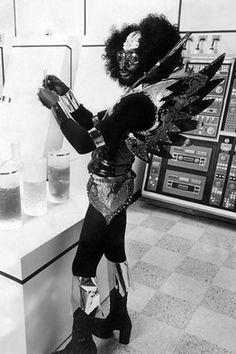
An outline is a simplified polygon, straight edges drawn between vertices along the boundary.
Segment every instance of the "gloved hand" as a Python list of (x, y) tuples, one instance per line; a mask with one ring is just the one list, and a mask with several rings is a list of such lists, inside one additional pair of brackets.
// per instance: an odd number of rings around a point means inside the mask
[(43, 87), (50, 90), (54, 91), (59, 95), (65, 95), (69, 88), (66, 84), (57, 77), (54, 75), (47, 75), (45, 79), (43, 81)]
[(58, 102), (59, 98), (59, 96), (53, 91), (47, 90), (49, 89), (40, 88), (38, 93), (37, 94), (39, 98), (39, 99), (43, 105), (50, 109), (54, 104)]

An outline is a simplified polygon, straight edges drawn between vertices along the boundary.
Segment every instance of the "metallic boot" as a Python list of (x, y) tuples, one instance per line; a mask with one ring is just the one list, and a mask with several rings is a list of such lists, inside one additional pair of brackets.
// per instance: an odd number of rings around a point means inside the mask
[(96, 318), (94, 322), (94, 327), (92, 333), (96, 336), (100, 338), (109, 338), (113, 336), (113, 330), (120, 330), (119, 337), (119, 342), (123, 344), (128, 344), (130, 339), (132, 324), (127, 309), (127, 295), (128, 289), (132, 284), (130, 270), (129, 270), (127, 262), (122, 263), (112, 263), (113, 271), (113, 278), (115, 286), (110, 292), (110, 311), (108, 315), (105, 319)]
[(99, 306), (100, 300), (95, 278), (73, 277), (72, 296), (72, 308), (75, 309), (73, 313), (73, 317), (72, 338), (71, 340), (64, 349), (54, 352), (58, 354), (96, 354), (97, 352), (96, 346), (93, 340), (91, 335), (94, 324), (94, 318), (97, 307)]

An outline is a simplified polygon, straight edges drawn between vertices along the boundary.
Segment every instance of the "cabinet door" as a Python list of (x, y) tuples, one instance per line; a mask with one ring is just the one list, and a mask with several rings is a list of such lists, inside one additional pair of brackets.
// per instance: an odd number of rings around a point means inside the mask
[(71, 61), (71, 50), (66, 45), (41, 43), (24, 45), (18, 41), (17, 45), (13, 46), (10, 58), (4, 87), (2, 93), (5, 97), (5, 101), (0, 103), (0, 111), (1, 115), (0, 126), (0, 139), (1, 159), (7, 157), (10, 142), (17, 140), (21, 142), (21, 148), (22, 158), (30, 156), (40, 156), (45, 153), (45, 149), (60, 147), (62, 143), (62, 135), (52, 115), (51, 111), (44, 107), (40, 102), (37, 95), (39, 88), (42, 87), (42, 81), (44, 77), (44, 71), (54, 74), (59, 77), (69, 86), (71, 71), (70, 65)]

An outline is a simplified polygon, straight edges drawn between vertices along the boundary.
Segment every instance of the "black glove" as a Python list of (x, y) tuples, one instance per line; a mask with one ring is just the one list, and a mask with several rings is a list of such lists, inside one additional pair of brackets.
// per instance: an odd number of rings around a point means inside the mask
[(43, 87), (50, 90), (54, 91), (59, 95), (61, 96), (66, 94), (69, 89), (69, 87), (62, 81), (57, 77), (54, 75), (47, 75), (45, 79), (43, 81)]
[(47, 89), (41, 88), (38, 93), (37, 96), (38, 94), (39, 99), (43, 105), (50, 109), (54, 104), (58, 102), (59, 98), (57, 94), (57, 93), (54, 92)]

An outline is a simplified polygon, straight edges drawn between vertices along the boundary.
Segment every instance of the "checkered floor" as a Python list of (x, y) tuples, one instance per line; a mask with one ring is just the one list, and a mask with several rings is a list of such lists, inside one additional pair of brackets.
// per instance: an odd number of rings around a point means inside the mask
[[(195, 217), (155, 207), (140, 199), (129, 208), (126, 241), (127, 256), (132, 272), (135, 288), (129, 292), (128, 308), (132, 318), (133, 326), (130, 344), (126, 346), (119, 344), (116, 338), (105, 340), (95, 339), (98, 349), (98, 354), (121, 354), (126, 353), (149, 354), (199, 354), (203, 353), (230, 354), (236, 353), (236, 226), (215, 220)], [(109, 304), (105, 303), (103, 307), (104, 315), (108, 311)]]

